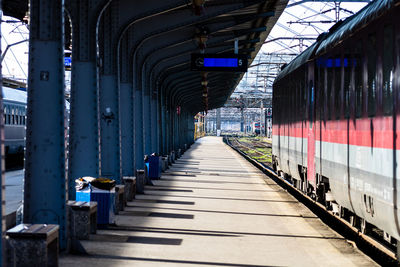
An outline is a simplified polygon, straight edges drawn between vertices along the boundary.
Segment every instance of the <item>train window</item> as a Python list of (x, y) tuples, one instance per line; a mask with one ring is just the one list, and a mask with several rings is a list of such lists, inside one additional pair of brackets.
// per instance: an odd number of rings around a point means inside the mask
[(334, 76), (334, 84), (332, 88), (334, 91), (334, 105), (335, 119), (340, 119), (341, 113), (341, 87), (341, 76), (342, 70), (341, 66), (342, 64), (340, 56), (339, 55), (335, 57)]
[(26, 125), (26, 117), (24, 116), (22, 117), (23, 121), (23, 125)]
[(357, 40), (354, 50), (354, 75), (355, 97), (355, 114), (356, 118), (360, 118), (362, 116), (363, 106), (363, 56), (362, 58), (363, 51), (362, 42), (360, 39), (358, 42)]
[(373, 117), (371, 116), (375, 116), (376, 112), (376, 98), (377, 94), (376, 81), (376, 65), (377, 61), (376, 48), (376, 38), (375, 34), (372, 34), (368, 36), (367, 48), (367, 52), (368, 64), (367, 63), (368, 71), (368, 116)]
[(383, 94), (383, 111), (385, 115), (390, 115), (393, 110), (393, 78), (394, 66), (393, 61), (394, 63), (393, 49), (394, 49), (393, 45), (394, 41), (393, 32), (393, 25), (388, 25), (384, 27), (384, 31), (383, 62), (383, 88), (382, 86)]
[(315, 102), (317, 106), (316, 107), (316, 120), (322, 120), (323, 118), (324, 98), (323, 89), (323, 85), (324, 69), (320, 67), (318, 67), (317, 70), (317, 80), (315, 86), (316, 84), (316, 94), (315, 92), (316, 97), (318, 97)]
[[(333, 80), (334, 75), (333, 68), (327, 68), (327, 107), (327, 114), (328, 120), (331, 120), (332, 118), (332, 105), (331, 107), (332, 102), (332, 98), (333, 90), (332, 91), (334, 85)], [(331, 58), (330, 60), (332, 60)]]
[(344, 93), (343, 91), (344, 99), (344, 114), (345, 118), (349, 118), (350, 116), (350, 104), (351, 84), (351, 75), (353, 64), (353, 60), (352, 60), (350, 55), (346, 54), (344, 57), (343, 61), (344, 73)]

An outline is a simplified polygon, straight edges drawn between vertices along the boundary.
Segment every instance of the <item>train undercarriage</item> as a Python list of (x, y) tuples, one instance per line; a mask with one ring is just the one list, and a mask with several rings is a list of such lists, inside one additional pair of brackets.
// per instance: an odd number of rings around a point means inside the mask
[[(295, 178), (279, 169), (279, 166), (275, 156), (272, 156), (272, 162), (273, 170), (277, 173), (280, 178), (285, 180), (303, 194), (306, 195), (316, 202), (324, 206), (326, 210), (330, 211), (336, 216), (349, 223), (353, 227), (357, 229), (361, 234), (369, 236), (390, 250), (395, 252), (398, 258), (399, 257), (398, 246), (399, 241), (384, 231), (357, 215), (353, 212), (337, 203), (331, 191), (329, 180), (329, 178), (318, 174), (316, 176), (316, 188), (307, 181), (307, 168), (303, 166), (298, 165), (298, 169), (300, 180)], [(369, 209), (374, 209), (371, 205), (371, 200), (365, 199), (365, 203), (370, 205)]]

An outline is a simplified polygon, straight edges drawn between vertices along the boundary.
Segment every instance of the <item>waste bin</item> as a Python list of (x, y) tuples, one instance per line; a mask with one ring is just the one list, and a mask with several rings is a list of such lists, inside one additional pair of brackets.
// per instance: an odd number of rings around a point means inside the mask
[(151, 157), (150, 155), (148, 162), (149, 166), (149, 178), (154, 179), (160, 179), (162, 170), (162, 160), (161, 156), (152, 155)]
[(82, 190), (77, 190), (76, 195), (76, 201), (85, 201), (87, 202), (92, 201), (96, 201), (98, 204), (97, 219), (97, 223), (105, 225), (106, 224), (115, 224), (115, 188), (108, 190), (100, 189), (93, 186), (90, 184)]

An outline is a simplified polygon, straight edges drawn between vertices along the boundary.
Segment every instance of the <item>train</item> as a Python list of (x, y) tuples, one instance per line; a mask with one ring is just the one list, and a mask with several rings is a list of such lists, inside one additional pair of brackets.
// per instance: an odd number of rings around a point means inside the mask
[(2, 88), (3, 95), (4, 121), (4, 143), (6, 163), (6, 169), (14, 168), (19, 166), (23, 166), (23, 159), (25, 143), (26, 123), (26, 112), (27, 94), (25, 89), (16, 89), (4, 86)]
[(251, 132), (256, 135), (260, 135), (261, 131), (260, 126), (261, 123), (262, 127), (261, 127), (264, 132), (264, 124), (259, 122), (259, 121), (257, 122), (252, 122), (251, 125)]
[(335, 214), (346, 219), (365, 234), (377, 228), (385, 240), (395, 245), (400, 238), (400, 51), (400, 0), (376, 0), (371, 2), (358, 12), (345, 20), (337, 23), (326, 33), (320, 35), (315, 43), (282, 69), (273, 84), (273, 168), (285, 179), (309, 196), (324, 205)]

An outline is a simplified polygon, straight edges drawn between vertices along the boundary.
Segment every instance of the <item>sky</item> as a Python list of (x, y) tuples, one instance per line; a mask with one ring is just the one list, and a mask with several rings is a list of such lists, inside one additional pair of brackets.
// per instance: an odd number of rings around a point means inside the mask
[(4, 59), (2, 63), (2, 71), (3, 77), (16, 79), (21, 81), (26, 82), (27, 77), (28, 63), (28, 42), (26, 41), (29, 37), (29, 32), (26, 25), (22, 23), (11, 17), (3, 16), (3, 22), (1, 25), (2, 38), (1, 42), (2, 50), (3, 55), (7, 47), (8, 46), (25, 40), (25, 42), (11, 46), (6, 53)]

